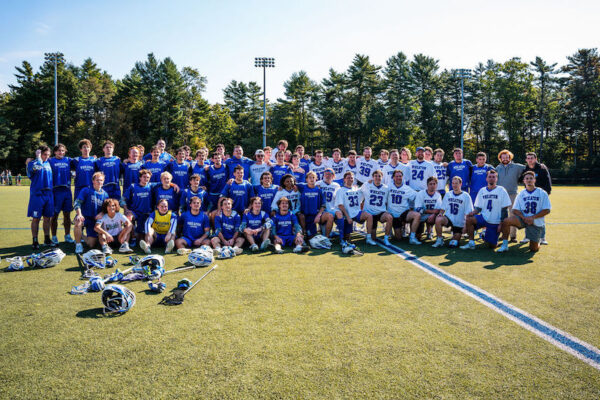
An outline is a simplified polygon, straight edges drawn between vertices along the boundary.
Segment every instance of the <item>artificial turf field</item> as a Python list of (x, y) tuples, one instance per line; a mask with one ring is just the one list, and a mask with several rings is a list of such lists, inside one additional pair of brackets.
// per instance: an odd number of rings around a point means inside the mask
[[(136, 305), (123, 316), (103, 317), (99, 293), (75, 296), (66, 293), (81, 280), (72, 245), (60, 245), (68, 255), (56, 268), (0, 274), (0, 398), (416, 398), (551, 398), (600, 399), (600, 372), (386, 250), (359, 242), (364, 257), (341, 256), (336, 243), (333, 251), (312, 251), (303, 255), (247, 254), (219, 262), (219, 267), (186, 296), (185, 304), (173, 308), (156, 305), (163, 295), (150, 294), (142, 281), (127, 284), (137, 295)], [(509, 254), (496, 254), (480, 245), (476, 251), (433, 249), (430, 242), (418, 247), (400, 241), (398, 246), (594, 346), (600, 348), (600, 188), (556, 187), (551, 194), (553, 209), (547, 220), (547, 245), (534, 257), (526, 251), (526, 245), (511, 245)], [(28, 187), (1, 187), (0, 252), (2, 270), (9, 264), (3, 258), (29, 254), (31, 240), (26, 214)], [(194, 280), (204, 274), (204, 269), (165, 276), (169, 290), (184, 276)], [(182, 266), (188, 258), (168, 254), (167, 269)], [(128, 257), (115, 255), (122, 266)]]

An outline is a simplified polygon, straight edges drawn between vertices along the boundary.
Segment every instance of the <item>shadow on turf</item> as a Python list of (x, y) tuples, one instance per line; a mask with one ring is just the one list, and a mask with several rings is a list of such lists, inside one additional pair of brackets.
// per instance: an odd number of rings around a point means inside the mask
[(117, 317), (121, 315), (123, 315), (123, 313), (111, 313), (105, 314), (102, 307), (97, 307), (99, 308), (93, 308), (85, 310), (80, 311), (75, 315), (79, 318), (110, 318)]

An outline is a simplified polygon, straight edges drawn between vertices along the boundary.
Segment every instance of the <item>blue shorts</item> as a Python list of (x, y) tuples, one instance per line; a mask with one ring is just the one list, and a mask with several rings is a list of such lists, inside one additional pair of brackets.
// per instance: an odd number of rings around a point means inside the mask
[(118, 200), (122, 199), (121, 198), (121, 192), (118, 184), (109, 184), (111, 185), (106, 185), (102, 188), (106, 191), (110, 198)]
[(97, 238), (98, 236), (97, 232), (94, 230), (96, 223), (95, 217), (84, 217), (85, 219), (84, 224), (86, 232), (86, 236), (88, 237)]
[(53, 189), (54, 203), (54, 213), (57, 214), (61, 212), (61, 211), (66, 212), (71, 212), (73, 209), (73, 201), (72, 196), (71, 189), (66, 187), (58, 187)]
[(351, 216), (351, 218), (354, 222), (359, 223), (360, 223), (360, 219), (363, 213), (363, 211), (359, 211), (355, 216)]
[(150, 214), (139, 214), (134, 212), (135, 230), (136, 233), (140, 234), (144, 234), (145, 232), (145, 228), (146, 220), (148, 219), (149, 215)]
[(27, 216), (29, 217), (38, 219), (42, 217), (50, 217), (54, 216), (54, 198), (53, 194), (51, 190), (44, 190), (39, 193), (35, 194), (31, 194), (29, 199), (28, 210)]
[(160, 234), (156, 233), (156, 235), (155, 239), (152, 244), (154, 246), (165, 246), (166, 244), (165, 240), (166, 236), (166, 234)]
[(185, 241), (187, 249), (188, 248), (192, 248), (194, 243), (195, 239), (188, 238), (188, 237), (183, 236), (179, 238)]
[(278, 235), (281, 239), (283, 243), (282, 242), (282, 246), (289, 246), (291, 247), (295, 245), (295, 240), (296, 236), (294, 235), (289, 235), (291, 236), (286, 235), (284, 236)]
[(479, 229), (485, 227), (486, 229), (483, 239), (484, 241), (493, 245), (497, 245), (499, 234), (497, 231), (499, 224), (490, 224), (479, 214), (475, 216), (477, 223), (475, 229)]
[(306, 232), (305, 233), (309, 236), (311, 236), (317, 233), (317, 229), (316, 225), (314, 221), (316, 214), (305, 214), (305, 228)]

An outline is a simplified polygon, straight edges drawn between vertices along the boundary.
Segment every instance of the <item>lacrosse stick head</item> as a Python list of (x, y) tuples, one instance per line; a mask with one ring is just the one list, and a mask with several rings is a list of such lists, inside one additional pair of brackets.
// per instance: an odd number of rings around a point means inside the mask
[(82, 258), (84, 265), (88, 268), (97, 268), (104, 269), (106, 266), (106, 257), (100, 250), (94, 249), (83, 254)]
[(55, 249), (50, 249), (39, 254), (37, 256), (34, 260), (34, 264), (42, 268), (47, 268), (55, 266), (59, 264), (66, 255), (62, 250), (57, 248)]
[(183, 303), (185, 292), (185, 290), (175, 289), (171, 295), (167, 296), (166, 296), (161, 300), (159, 304), (168, 305), (178, 305)]
[(106, 286), (102, 292), (102, 301), (105, 308), (105, 312), (120, 313), (126, 312), (134, 306), (136, 299), (135, 294), (129, 289), (121, 285), (111, 284)]
[(311, 247), (317, 249), (330, 249), (331, 247), (331, 241), (326, 237), (322, 235), (317, 235), (312, 238), (309, 241)]

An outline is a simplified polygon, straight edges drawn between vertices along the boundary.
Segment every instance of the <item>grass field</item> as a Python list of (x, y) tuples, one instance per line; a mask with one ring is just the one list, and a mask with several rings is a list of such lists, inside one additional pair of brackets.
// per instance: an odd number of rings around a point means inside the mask
[[(70, 286), (81, 283), (75, 257), (69, 254), (57, 268), (0, 274), (0, 366), (0, 398), (469, 398), (549, 398), (600, 399), (600, 372), (382, 248), (363, 245), (365, 257), (342, 257), (335, 245), (332, 252), (312, 251), (305, 255), (245, 255), (219, 262), (219, 268), (198, 285), (179, 308), (156, 305), (162, 296), (151, 294), (141, 281), (127, 284), (138, 296), (133, 310), (119, 317), (102, 317), (100, 295), (70, 296)], [(484, 248), (471, 251), (433, 249), (429, 245), (411, 246), (402, 241), (398, 246), (595, 346), (600, 348), (600, 188), (557, 187), (550, 197), (554, 208), (548, 219), (548, 245), (533, 257), (523, 245), (512, 245), (509, 254), (496, 254)], [(0, 206), (7, 211), (0, 221), (0, 257), (30, 254), (31, 237), (26, 227), (27, 187), (1, 187)], [(205, 269), (166, 276), (169, 290), (181, 278), (198, 279)], [(186, 257), (166, 256), (168, 270), (185, 264)], [(72, 254), (73, 246), (64, 246), (65, 253)], [(115, 255), (121, 264), (127, 261), (125, 256)]]

